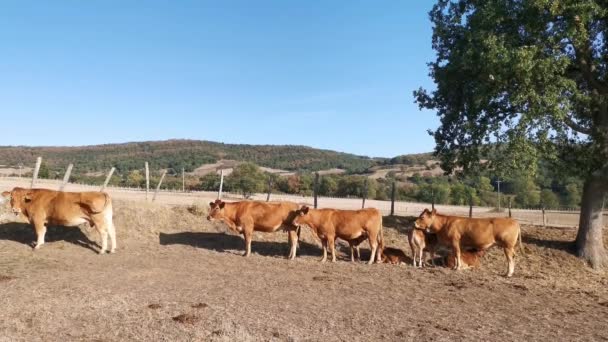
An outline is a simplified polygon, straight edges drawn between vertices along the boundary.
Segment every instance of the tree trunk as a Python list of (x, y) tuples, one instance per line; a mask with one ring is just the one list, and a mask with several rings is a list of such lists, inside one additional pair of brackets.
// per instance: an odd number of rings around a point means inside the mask
[(605, 180), (592, 177), (585, 181), (582, 197), (581, 209), (578, 234), (575, 242), (577, 255), (590, 263), (593, 269), (597, 269), (608, 266), (608, 256), (604, 247), (603, 238), (603, 206), (606, 184)]

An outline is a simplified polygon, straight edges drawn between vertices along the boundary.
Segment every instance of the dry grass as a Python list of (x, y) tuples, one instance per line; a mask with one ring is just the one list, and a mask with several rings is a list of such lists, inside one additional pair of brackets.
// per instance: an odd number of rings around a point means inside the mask
[[(503, 253), (495, 248), (483, 258), (481, 268), (458, 273), (444, 268), (413, 269), (410, 258), (407, 265), (368, 265), (348, 262), (347, 247), (340, 243), (341, 254), (338, 263), (319, 264), (321, 253), (318, 242), (307, 229), (303, 229), (298, 260), (289, 261), (284, 258), (288, 251), (286, 233), (255, 234), (252, 258), (242, 258), (243, 241), (223, 225), (207, 223), (203, 209), (181, 206), (175, 207), (141, 202), (114, 201), (119, 248), (115, 255), (96, 255), (99, 237), (89, 228), (49, 228), (46, 246), (34, 253), (30, 246), (34, 236), (30, 227), (19, 223), (0, 223), (0, 291), (4, 300), (0, 316), (0, 334), (7, 340), (74, 340), (207, 341), (394, 340), (598, 340), (608, 338), (603, 317), (608, 317), (608, 279), (605, 273), (593, 271), (572, 254), (569, 248), (576, 232), (572, 229), (523, 227), (525, 256), (518, 256), (515, 276), (510, 280), (501, 276), (506, 267)], [(385, 241), (388, 246), (405, 250), (409, 258), (405, 232), (413, 220), (406, 217), (385, 217)], [(362, 257), (369, 258), (369, 252), (362, 244)]]

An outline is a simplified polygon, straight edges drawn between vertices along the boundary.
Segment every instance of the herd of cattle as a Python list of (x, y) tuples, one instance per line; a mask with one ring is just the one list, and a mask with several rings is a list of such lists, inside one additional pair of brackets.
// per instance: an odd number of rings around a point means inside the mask
[[(367, 239), (371, 250), (369, 263), (380, 262), (400, 263), (406, 258), (401, 250), (384, 246), (382, 216), (379, 210), (373, 208), (357, 210), (313, 209), (290, 202), (269, 202), (245, 201), (229, 203), (219, 200), (210, 203), (208, 221), (222, 221), (231, 229), (243, 235), (245, 243), (245, 256), (250, 256), (253, 231), (274, 232), (281, 229), (287, 231), (290, 246), (289, 259), (295, 259), (301, 227), (306, 225), (322, 241), (324, 263), (327, 259), (328, 248), (332, 256), (332, 261), (336, 261), (335, 243), (337, 238), (349, 243), (352, 261), (360, 257), (358, 245)], [(521, 230), (518, 221), (506, 218), (489, 218), (479, 219), (442, 215), (433, 210), (425, 209), (416, 220), (408, 235), (414, 266), (423, 266), (425, 262), (425, 253), (429, 252), (433, 263), (435, 253), (441, 246), (452, 251), (447, 258), (447, 266), (457, 269), (477, 266), (480, 258), (490, 246), (497, 245), (503, 248), (508, 264), (506, 276), (513, 276), (515, 248), (519, 242), (521, 249)], [(111, 197), (105, 192), (64, 192), (45, 189), (33, 189), (15, 188), (11, 191), (2, 193), (1, 201), (10, 201), (11, 210), (17, 216), (22, 216), (33, 225), (37, 238), (35, 250), (44, 244), (47, 225), (76, 226), (87, 223), (98, 231), (101, 237), (101, 255), (108, 250), (108, 236), (111, 244), (109, 252), (114, 253), (116, 249), (116, 234), (112, 219), (113, 213)]]

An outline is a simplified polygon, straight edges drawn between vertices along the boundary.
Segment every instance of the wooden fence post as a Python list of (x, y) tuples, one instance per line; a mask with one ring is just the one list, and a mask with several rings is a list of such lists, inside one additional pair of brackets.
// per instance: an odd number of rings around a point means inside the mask
[(30, 188), (33, 188), (38, 177), (39, 172), (42, 160), (42, 158), (41, 157), (37, 157), (37, 159), (34, 171), (32, 178), (31, 184)]
[(182, 192), (185, 192), (185, 172), (183, 167), (182, 170)]
[(391, 211), (390, 216), (394, 216), (395, 210), (395, 206), (396, 188), (395, 181), (392, 182), (391, 197)]
[(221, 199), (222, 195), (223, 188), (224, 176), (224, 170), (222, 169), (220, 169), (220, 183), (218, 193), (218, 199)]
[(511, 207), (512, 209), (512, 199), (509, 195), (508, 200), (508, 210), (509, 218), (513, 217), (512, 216)]
[(149, 192), (149, 166), (148, 162), (145, 162), (145, 167), (146, 185), (146, 201), (148, 200)]
[(167, 172), (168, 171), (164, 170), (159, 181), (152, 199), (152, 202), (154, 202), (160, 189), (162, 183), (166, 175)]
[(64, 191), (65, 187), (69, 180), (73, 166), (73, 164), (69, 164), (65, 174), (61, 185), (60, 186), (59, 191)]
[(366, 177), (364, 181), (363, 189), (362, 194), (362, 209), (365, 208), (365, 203), (368, 193), (368, 178)]
[(100, 192), (103, 192), (108, 185), (112, 176), (115, 171), (115, 167), (112, 167), (107, 176), (100, 190)]
[(319, 173), (317, 172), (316, 171), (315, 175), (313, 187), (314, 208), (317, 209), (318, 205), (318, 193), (319, 177)]
[(544, 205), (543, 203), (541, 210), (542, 208), (542, 221), (543, 227), (546, 227), (547, 223), (545, 209)]
[(435, 194), (434, 189), (431, 189), (432, 193), (432, 210), (436, 209), (435, 208)]
[(472, 218), (473, 210), (473, 200), (471, 195), (469, 198), (469, 218)]
[(267, 197), (266, 201), (269, 202), (270, 200), (271, 193), (272, 189), (272, 178), (269, 174), (268, 181), (268, 188)]

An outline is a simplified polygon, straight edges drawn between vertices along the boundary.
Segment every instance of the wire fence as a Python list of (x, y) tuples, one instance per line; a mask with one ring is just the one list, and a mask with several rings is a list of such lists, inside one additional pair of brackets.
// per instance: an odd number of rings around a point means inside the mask
[[(512, 217), (524, 224), (563, 227), (578, 227), (580, 210), (576, 208), (561, 208), (557, 210), (543, 210), (539, 208), (514, 208), (510, 210)], [(157, 202), (173, 205), (190, 205), (194, 204), (206, 206), (208, 202), (218, 198), (218, 192), (204, 191), (188, 191), (160, 189)], [(417, 216), (426, 208), (431, 208), (431, 204), (401, 201), (388, 201), (365, 199), (365, 208), (377, 208), (385, 215), (390, 215), (393, 210), (394, 215), (403, 216)], [(493, 207), (447, 205), (435, 204), (437, 211), (443, 214), (462, 216), (483, 217), (509, 217), (509, 208), (504, 208), (500, 211)], [(363, 198), (322, 197), (317, 198), (318, 208), (359, 209), (363, 207)], [(104, 189), (115, 198), (129, 200), (147, 200), (146, 188), (135, 188), (108, 186)], [(270, 197), (270, 201), (288, 201), (314, 206), (314, 197), (273, 193)], [(0, 177), (0, 190), (8, 190), (16, 186), (29, 187), (30, 179), (15, 177)], [(65, 191), (100, 191), (100, 186), (75, 183), (67, 183)], [(36, 187), (53, 189), (57, 190), (63, 182), (57, 180), (37, 179)], [(243, 194), (224, 192), (221, 197), (227, 200), (243, 200)], [(251, 194), (250, 199), (264, 201), (268, 200), (268, 193)], [(608, 213), (604, 212), (604, 222), (608, 223)]]

